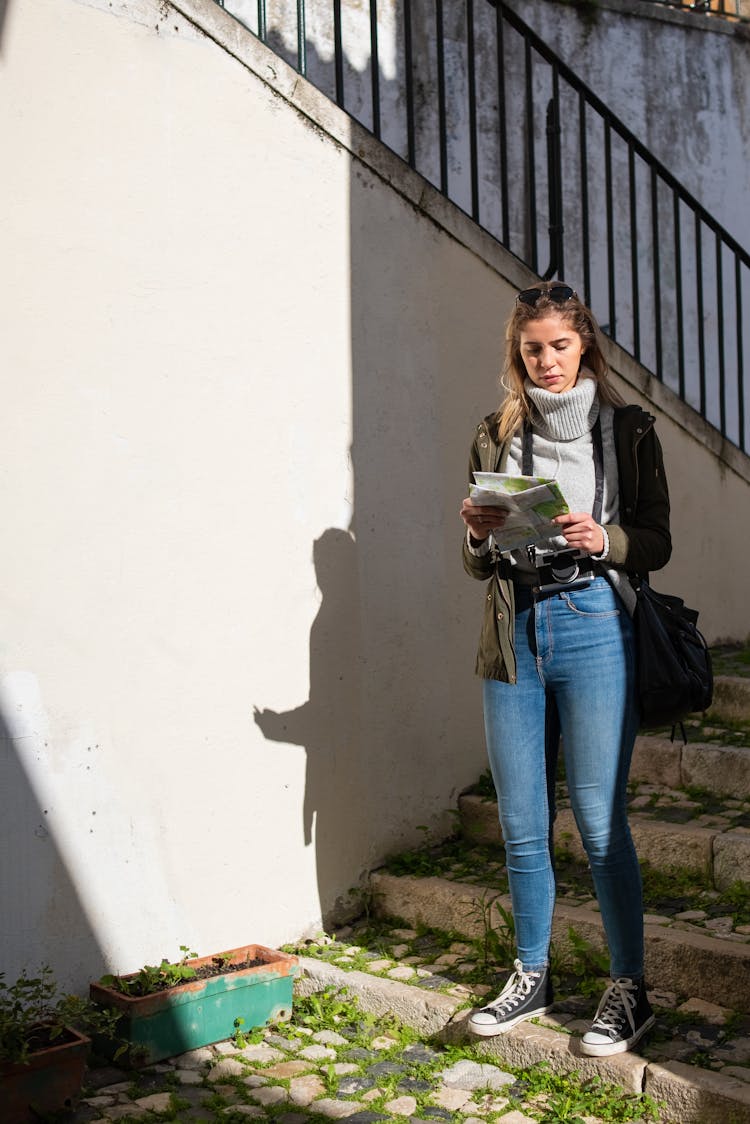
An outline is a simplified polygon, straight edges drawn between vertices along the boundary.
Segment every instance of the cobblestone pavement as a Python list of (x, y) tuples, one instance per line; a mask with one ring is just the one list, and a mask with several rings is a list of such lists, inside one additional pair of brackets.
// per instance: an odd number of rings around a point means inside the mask
[(463, 1059), (440, 1064), (440, 1052), (418, 1042), (401, 1047), (397, 1038), (374, 1028), (365, 1046), (352, 1043), (347, 1035), (328, 1029), (289, 1037), (281, 1027), (239, 1052), (230, 1041), (186, 1054), (137, 1078), (137, 1087), (122, 1072), (102, 1071), (96, 1079), (107, 1082), (85, 1097), (74, 1121), (108, 1121), (174, 1112), (178, 1121), (230, 1121), (244, 1119), (273, 1119), (285, 1124), (346, 1118), (354, 1124), (371, 1124), (387, 1120), (463, 1121), (503, 1119), (508, 1124), (534, 1119), (510, 1107), (508, 1092), (519, 1095), (515, 1076), (494, 1065)]
[[(73, 1118), (74, 1124), (103, 1124), (124, 1118), (233, 1123), (246, 1118), (301, 1124), (346, 1118), (354, 1124), (375, 1124), (380, 1121), (459, 1121), (463, 1124), (523, 1124), (542, 1118), (546, 1096), (530, 1094), (517, 1075), (472, 1055), (471, 1046), (447, 1048), (419, 1040), (417, 1035), (363, 1013), (354, 1021), (344, 999), (319, 1008), (303, 1000), (295, 1003), (295, 1022), (256, 1032), (257, 1040), (241, 1049), (228, 1040), (138, 1072), (110, 1068), (91, 1071), (89, 1085)], [(341, 932), (336, 941), (325, 937), (305, 943), (298, 951), (348, 970), (354, 969), (465, 1000), (469, 1007), (494, 988), (474, 981), (479, 968), (476, 946), (442, 934), (382, 925), (377, 929), (361, 927)], [(641, 1052), (645, 1058), (697, 1062), (750, 1084), (750, 1021), (710, 1004), (654, 991), (650, 994), (658, 1012), (658, 1026)], [(597, 997), (572, 995), (557, 1004), (553, 1016), (540, 1021), (564, 1034), (585, 1029)], [(587, 1124), (597, 1124), (599, 1115), (581, 1115)], [(607, 1119), (634, 1119), (632, 1114)]]

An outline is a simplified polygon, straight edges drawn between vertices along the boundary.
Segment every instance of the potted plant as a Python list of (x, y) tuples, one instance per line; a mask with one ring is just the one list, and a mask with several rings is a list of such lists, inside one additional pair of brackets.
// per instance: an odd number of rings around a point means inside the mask
[(0, 973), (0, 1097), (3, 1124), (26, 1124), (73, 1106), (80, 1092), (90, 1040), (86, 1032), (109, 1038), (113, 1035), (115, 1022), (110, 1014), (96, 1009), (87, 1001), (75, 995), (60, 995), (50, 967), (44, 966), (36, 977), (24, 973), (12, 984), (6, 984), (4, 973)]
[(182, 958), (174, 963), (165, 958), (158, 966), (147, 965), (133, 974), (106, 976), (90, 987), (91, 1000), (119, 1016), (118, 1034), (130, 1043), (128, 1058), (132, 1065), (147, 1064), (234, 1036), (239, 1027), (249, 1028), (287, 1019), (291, 1016), (293, 980), (298, 966), (298, 957), (253, 944), (201, 958), (181, 945)]

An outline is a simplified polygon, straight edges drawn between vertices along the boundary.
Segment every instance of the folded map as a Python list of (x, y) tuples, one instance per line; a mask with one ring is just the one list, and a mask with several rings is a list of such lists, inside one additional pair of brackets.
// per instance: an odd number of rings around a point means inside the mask
[(560, 528), (551, 521), (558, 515), (569, 512), (568, 505), (557, 482), (553, 480), (530, 476), (516, 476), (499, 473), (484, 473), (478, 472), (474, 474), (475, 483), (469, 486), (469, 495), (473, 502), (481, 506), (496, 507), (506, 512), (504, 526), (493, 528), (492, 535), (497, 548), (502, 551), (508, 551), (552, 538), (560, 534)]

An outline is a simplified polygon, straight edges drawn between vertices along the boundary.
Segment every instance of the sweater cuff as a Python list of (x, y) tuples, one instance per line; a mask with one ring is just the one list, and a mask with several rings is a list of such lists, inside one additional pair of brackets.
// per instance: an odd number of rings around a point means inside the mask
[(476, 557), (482, 557), (489, 553), (490, 549), (490, 543), (491, 535), (482, 541), (479, 546), (472, 545), (471, 532), (467, 529), (466, 541), (467, 543), (467, 548), (470, 554)]
[(597, 554), (592, 554), (591, 557), (596, 560), (603, 561), (609, 560), (608, 559), (610, 548), (610, 544), (608, 532), (604, 526), (600, 525), (603, 536), (604, 543), (602, 551)]

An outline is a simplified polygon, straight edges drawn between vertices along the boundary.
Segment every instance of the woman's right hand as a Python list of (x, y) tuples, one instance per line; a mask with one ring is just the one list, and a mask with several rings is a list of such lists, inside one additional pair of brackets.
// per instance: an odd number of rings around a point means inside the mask
[(460, 511), (460, 516), (468, 528), (473, 539), (477, 541), (482, 541), (488, 537), (494, 527), (503, 527), (507, 513), (504, 509), (494, 506), (483, 506), (475, 505), (471, 499), (467, 497), (463, 501)]

